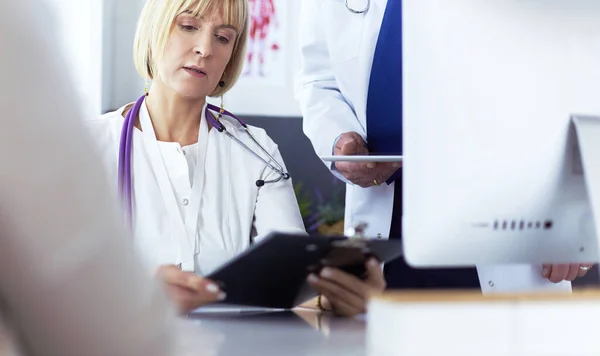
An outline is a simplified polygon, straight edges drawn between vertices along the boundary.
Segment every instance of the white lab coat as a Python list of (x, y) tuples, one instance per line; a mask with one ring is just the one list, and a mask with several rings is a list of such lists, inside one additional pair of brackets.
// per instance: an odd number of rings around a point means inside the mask
[[(344, 132), (354, 131), (366, 138), (366, 113), (367, 95), (373, 56), (385, 10), (387, 0), (370, 0), (370, 8), (366, 14), (354, 14), (347, 10), (343, 0), (302, 0), (300, 41), (301, 53), (301, 69), (296, 82), (296, 95), (302, 111), (304, 132), (309, 138), (319, 156), (331, 155), (335, 139)], [(329, 164), (334, 175), (347, 182), (345, 223), (347, 227), (358, 222), (368, 222), (366, 234), (370, 236), (388, 237), (392, 218), (394, 184), (363, 188), (351, 184)], [(570, 291), (571, 286), (569, 282), (554, 284), (541, 277), (541, 266), (514, 265), (510, 266), (477, 266), (483, 292), (514, 292), (549, 289)], [(360, 5), (361, 1), (349, 1), (356, 3)]]
[[(182, 262), (182, 254), (193, 253), (193, 270), (200, 275), (206, 275), (249, 247), (252, 238), (255, 242), (271, 232), (276, 231), (306, 234), (293, 188), (291, 179), (267, 184), (259, 188), (254, 183), (259, 179), (271, 179), (277, 174), (225, 134), (213, 129), (199, 133), (199, 143), (182, 148), (178, 143), (149, 141), (142, 138), (147, 131), (153, 131), (150, 120), (150, 127), (141, 131), (135, 128), (133, 138), (133, 229), (135, 242), (150, 271), (163, 264), (178, 264)], [(97, 140), (115, 193), (117, 189), (119, 141), (124, 120), (123, 113), (125, 107), (90, 121), (89, 126)], [(285, 167), (277, 146), (262, 129), (250, 127), (251, 133), (276, 160)], [(266, 157), (232, 118), (225, 117), (221, 120), (229, 131), (260, 155)], [(196, 228), (190, 234), (190, 244), (186, 246), (186, 240), (180, 240), (186, 233), (176, 229), (182, 218), (188, 226), (187, 211), (200, 207), (191, 213), (197, 220)], [(161, 181), (153, 162), (164, 163), (168, 177), (167, 182)], [(176, 196), (172, 207), (163, 196), (165, 190)], [(140, 118), (149, 116), (145, 102), (140, 111)], [(199, 203), (192, 200), (196, 189), (201, 189)], [(153, 144), (160, 148), (155, 156), (150, 148)], [(200, 181), (196, 180), (194, 171), (200, 174)], [(204, 113), (201, 122), (205, 125)], [(200, 165), (196, 171), (196, 160)], [(175, 221), (172, 214), (175, 210)]]
[[(56, 28), (52, 25), (51, 10), (41, 1), (0, 1), (0, 76), (2, 83), (0, 90), (0, 261), (0, 354), (37, 356), (42, 355), (76, 355), (99, 356), (111, 355), (152, 356), (172, 355), (174, 351), (173, 337), (175, 314), (159, 287), (143, 270), (123, 225), (115, 212), (116, 202), (109, 198), (101, 167), (82, 122), (83, 109), (57, 45)], [(48, 56), (40, 63), (39, 53)]]

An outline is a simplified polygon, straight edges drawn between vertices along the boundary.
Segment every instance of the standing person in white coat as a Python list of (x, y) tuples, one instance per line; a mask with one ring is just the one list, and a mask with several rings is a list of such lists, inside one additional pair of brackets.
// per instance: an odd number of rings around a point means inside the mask
[(147, 95), (140, 97), (135, 104), (128, 104), (88, 123), (98, 142), (109, 174), (108, 178), (120, 191), (134, 236), (134, 241), (150, 271), (158, 271), (158, 276), (166, 283), (169, 294), (179, 307), (180, 312), (186, 313), (206, 303), (225, 298), (215, 283), (202, 278), (249, 247), (253, 243), (273, 231), (306, 234), (291, 181), (277, 146), (262, 129), (245, 125), (231, 114), (208, 105), (206, 98), (223, 96), (236, 82), (243, 66), (248, 29), (248, 0), (147, 0), (140, 17), (134, 43), (134, 61), (139, 74), (152, 83)]
[[(401, 0), (302, 0), (300, 41), (301, 51), (301, 71), (297, 79), (296, 92), (304, 119), (304, 130), (319, 156), (362, 154), (375, 153), (402, 154), (402, 107)], [(409, 267), (402, 258), (385, 266), (387, 288), (481, 288), (484, 292), (513, 292), (543, 289), (570, 290), (570, 281), (585, 274), (590, 265), (548, 265), (480, 266), (476, 269), (452, 269), (420, 270)], [(339, 162), (329, 166), (333, 174), (347, 183), (345, 223), (348, 227), (359, 222), (367, 222), (366, 236), (401, 238), (402, 197), (401, 184), (402, 170), (399, 164), (387, 163), (357, 163)], [(333, 281), (324, 277), (323, 281)]]
[(61, 53), (57, 50), (57, 29), (53, 28), (49, 10), (43, 1), (0, 1), (0, 121), (0, 289), (0, 355), (11, 349), (17, 355), (161, 356), (172, 355), (174, 348), (172, 334), (175, 315), (159, 288), (143, 270), (126, 231), (116, 212), (118, 205), (110, 197), (97, 154), (90, 147), (90, 137), (86, 132), (82, 120), (83, 113)]

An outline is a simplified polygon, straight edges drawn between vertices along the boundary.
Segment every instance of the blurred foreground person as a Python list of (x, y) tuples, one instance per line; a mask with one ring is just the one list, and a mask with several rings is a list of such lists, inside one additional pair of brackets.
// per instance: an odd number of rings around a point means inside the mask
[[(88, 145), (90, 138), (85, 135), (81, 110), (60, 53), (55, 49), (59, 47), (42, 1), (0, 1), (0, 77), (2, 81), (0, 92), (0, 295), (0, 320), (11, 335), (19, 355), (168, 355), (172, 344), (168, 328), (174, 314), (157, 287), (139, 265), (131, 241), (116, 213), (117, 203), (112, 201), (99, 160)], [(0, 343), (6, 343), (6, 335), (0, 335)], [(7, 349), (5, 345), (0, 345), (0, 352)]]

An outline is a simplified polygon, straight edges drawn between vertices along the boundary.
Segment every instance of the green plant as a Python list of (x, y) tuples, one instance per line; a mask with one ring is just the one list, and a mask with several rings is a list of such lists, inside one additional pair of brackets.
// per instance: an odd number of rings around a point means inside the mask
[(332, 192), (331, 199), (326, 203), (320, 191), (315, 190), (315, 194), (317, 198), (317, 213), (321, 224), (332, 225), (344, 219), (345, 211), (345, 199), (344, 195), (345, 191), (345, 185), (336, 178), (333, 178), (332, 183)]
[(335, 203), (330, 203), (317, 206), (317, 212), (320, 218), (319, 220), (322, 224), (331, 225), (336, 223), (343, 219), (344, 219), (344, 207), (339, 205)]
[(300, 212), (306, 228), (308, 232), (316, 232), (323, 226), (330, 226), (343, 221), (345, 212), (344, 207), (344, 191), (345, 185), (334, 178), (332, 185), (332, 194), (330, 199), (326, 202), (323, 196), (319, 190), (315, 189), (312, 197), (304, 188), (302, 182), (298, 181), (294, 182), (294, 190), (300, 208)]
[(298, 181), (293, 184), (295, 194), (299, 205), (300, 211), (302, 218), (306, 220), (312, 213), (311, 207), (312, 205), (312, 201), (309, 195), (303, 188), (303, 183)]

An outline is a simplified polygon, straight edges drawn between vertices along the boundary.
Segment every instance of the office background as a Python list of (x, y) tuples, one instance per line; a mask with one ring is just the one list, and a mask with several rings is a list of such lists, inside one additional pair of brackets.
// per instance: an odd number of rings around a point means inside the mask
[[(226, 108), (245, 119), (251, 124), (264, 128), (278, 144), (294, 183), (307, 228), (311, 231), (338, 231), (343, 218), (343, 207), (344, 185), (334, 179), (320, 160), (316, 157), (308, 139), (303, 134), (300, 112), (293, 96), (293, 77), (298, 67), (297, 36), (300, 30), (298, 26), (299, 0), (275, 0), (275, 5), (280, 5), (280, 40), (285, 52), (285, 60), (275, 81), (254, 85), (250, 82), (242, 83), (225, 97)], [(72, 77), (84, 102), (86, 115), (94, 116), (117, 108), (136, 99), (142, 92), (145, 84), (134, 69), (132, 55), (132, 44), (139, 15), (145, 0), (45, 0), (59, 30), (59, 41), (72, 70)], [(599, 283), (598, 268), (594, 268), (585, 278), (576, 280), (575, 286), (595, 285)]]

